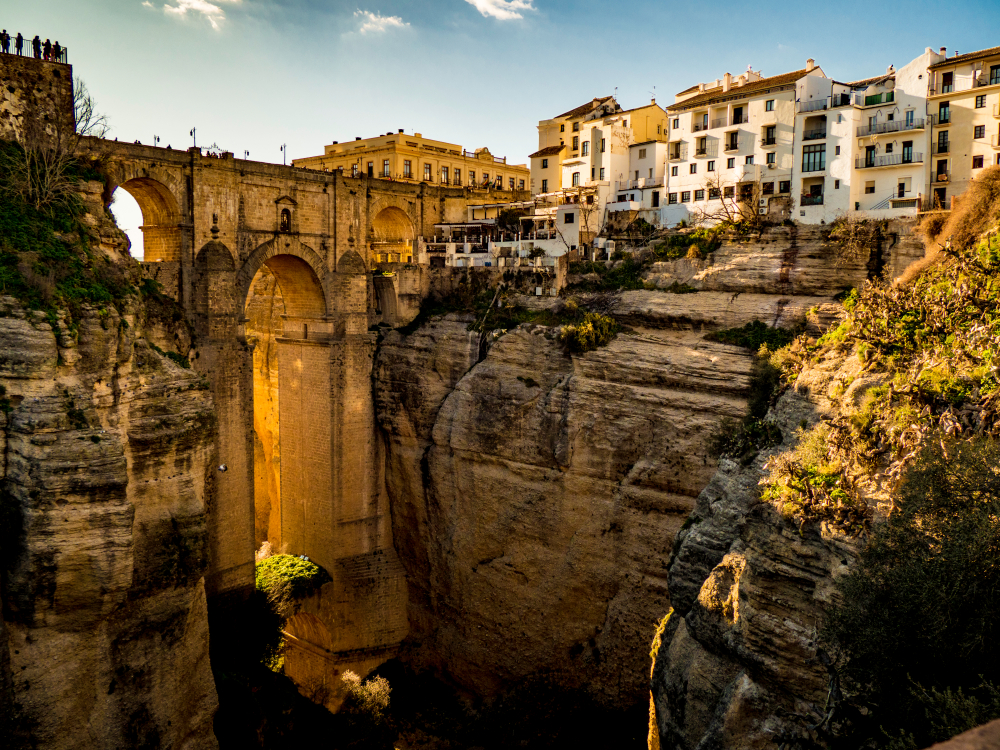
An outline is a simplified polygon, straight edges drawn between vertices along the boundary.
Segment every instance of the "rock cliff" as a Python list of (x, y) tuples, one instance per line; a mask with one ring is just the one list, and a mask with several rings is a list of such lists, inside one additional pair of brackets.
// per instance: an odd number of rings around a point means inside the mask
[[(205, 380), (184, 366), (190, 340), (184, 325), (175, 321), (168, 304), (154, 295), (132, 296), (115, 307), (82, 306), (53, 320), (10, 297), (0, 298), (0, 504), (2, 510), (3, 616), (0, 626), (0, 696), (7, 747), (70, 748), (164, 747), (215, 748), (212, 721), (218, 703), (208, 657), (208, 629), (204, 583), (206, 507), (215, 470), (213, 402)], [(133, 274), (122, 237), (105, 218), (98, 185), (90, 194), (88, 221), (106, 256)]]

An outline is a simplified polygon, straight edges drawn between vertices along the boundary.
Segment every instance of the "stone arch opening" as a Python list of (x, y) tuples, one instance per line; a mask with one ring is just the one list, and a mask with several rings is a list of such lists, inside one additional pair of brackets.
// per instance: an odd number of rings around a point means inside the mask
[[(268, 542), (275, 551), (303, 552), (302, 480), (303, 467), (315, 462), (318, 443), (300, 435), (312, 421), (306, 413), (310, 399), (314, 400), (316, 418), (322, 418), (322, 380), (328, 377), (328, 368), (324, 367), (330, 334), (325, 295), (322, 283), (309, 263), (295, 255), (277, 254), (263, 260), (252, 278), (244, 300), (244, 331), (253, 353), (253, 468), (255, 549)], [(282, 458), (282, 425), (284, 421), (286, 430), (294, 430), (292, 453)], [(290, 491), (294, 495), (287, 499), (284, 494)]]
[(143, 224), (139, 227), (143, 236), (143, 262), (179, 262), (181, 258), (181, 213), (176, 199), (167, 186), (156, 180), (146, 177), (130, 179), (118, 185), (136, 200), (142, 213)]
[(391, 206), (383, 209), (377, 213), (372, 221), (370, 245), (373, 257), (376, 262), (412, 262), (413, 246), (415, 238), (415, 232), (413, 224), (406, 212), (397, 207)]

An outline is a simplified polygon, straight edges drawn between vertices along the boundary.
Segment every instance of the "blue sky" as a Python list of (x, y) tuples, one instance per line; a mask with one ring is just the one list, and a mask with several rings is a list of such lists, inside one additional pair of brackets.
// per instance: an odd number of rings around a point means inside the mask
[(891, 63), (901, 67), (928, 46), (970, 51), (1000, 44), (1000, 2), (994, 0), (804, 3), (613, 2), (590, 0), (353, 0), (8, 0), (0, 12), (0, 25), (12, 33), (39, 34), (67, 45), (75, 74), (84, 78), (119, 139), (184, 147), (191, 146), (190, 128), (197, 127), (199, 145), (215, 144), (249, 158), (280, 163), (285, 142), (291, 158), (321, 153), (324, 144), (403, 129), (474, 148), (483, 146), (520, 164), (536, 148), (536, 122), (616, 90), (624, 108), (644, 104), (654, 89), (661, 105), (694, 83), (753, 68), (768, 76), (801, 68), (810, 56), (832, 77), (847, 81), (879, 74)]

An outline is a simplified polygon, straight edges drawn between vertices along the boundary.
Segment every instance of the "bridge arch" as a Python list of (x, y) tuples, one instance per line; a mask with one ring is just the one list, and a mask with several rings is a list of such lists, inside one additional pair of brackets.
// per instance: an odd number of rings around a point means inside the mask
[(142, 213), (143, 222), (140, 228), (143, 234), (143, 262), (179, 262), (181, 258), (181, 212), (177, 201), (170, 189), (163, 183), (148, 177), (137, 177), (118, 184), (118, 188), (123, 189), (135, 199)]
[(414, 224), (407, 212), (395, 205), (387, 205), (374, 214), (371, 222), (370, 245), (374, 262), (412, 262), (413, 245), (416, 238)]
[(236, 298), (244, 306), (255, 278), (265, 264), (269, 271), (276, 277), (284, 303), (286, 315), (299, 318), (324, 318), (330, 309), (326, 268), (320, 256), (309, 247), (298, 242), (281, 241), (275, 239), (261, 245), (252, 252), (236, 275)]

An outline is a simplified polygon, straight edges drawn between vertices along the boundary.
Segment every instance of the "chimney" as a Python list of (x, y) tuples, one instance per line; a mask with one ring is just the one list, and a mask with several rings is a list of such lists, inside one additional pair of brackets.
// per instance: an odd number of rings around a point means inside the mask
[(415, 133), (414, 136), (416, 138), (421, 138), (422, 136), (422, 134), (420, 133)]
[(698, 91), (700, 92), (704, 92), (706, 88), (706, 84), (704, 83), (699, 83), (698, 86)]
[(810, 58), (806, 60), (806, 68), (805, 68), (807, 72), (812, 71), (815, 67), (815, 63), (814, 59)]
[(404, 132), (404, 129), (398, 129), (398, 133), (401, 134), (405, 133)]
[(724, 76), (722, 84), (723, 92), (727, 92), (730, 90), (732, 83), (732, 78), (731, 74), (727, 72)]
[(947, 55), (947, 49), (945, 46), (941, 46), (939, 50), (939, 54), (944, 57), (948, 56)]
[(356, 141), (359, 141), (363, 139), (360, 137), (356, 137)]

